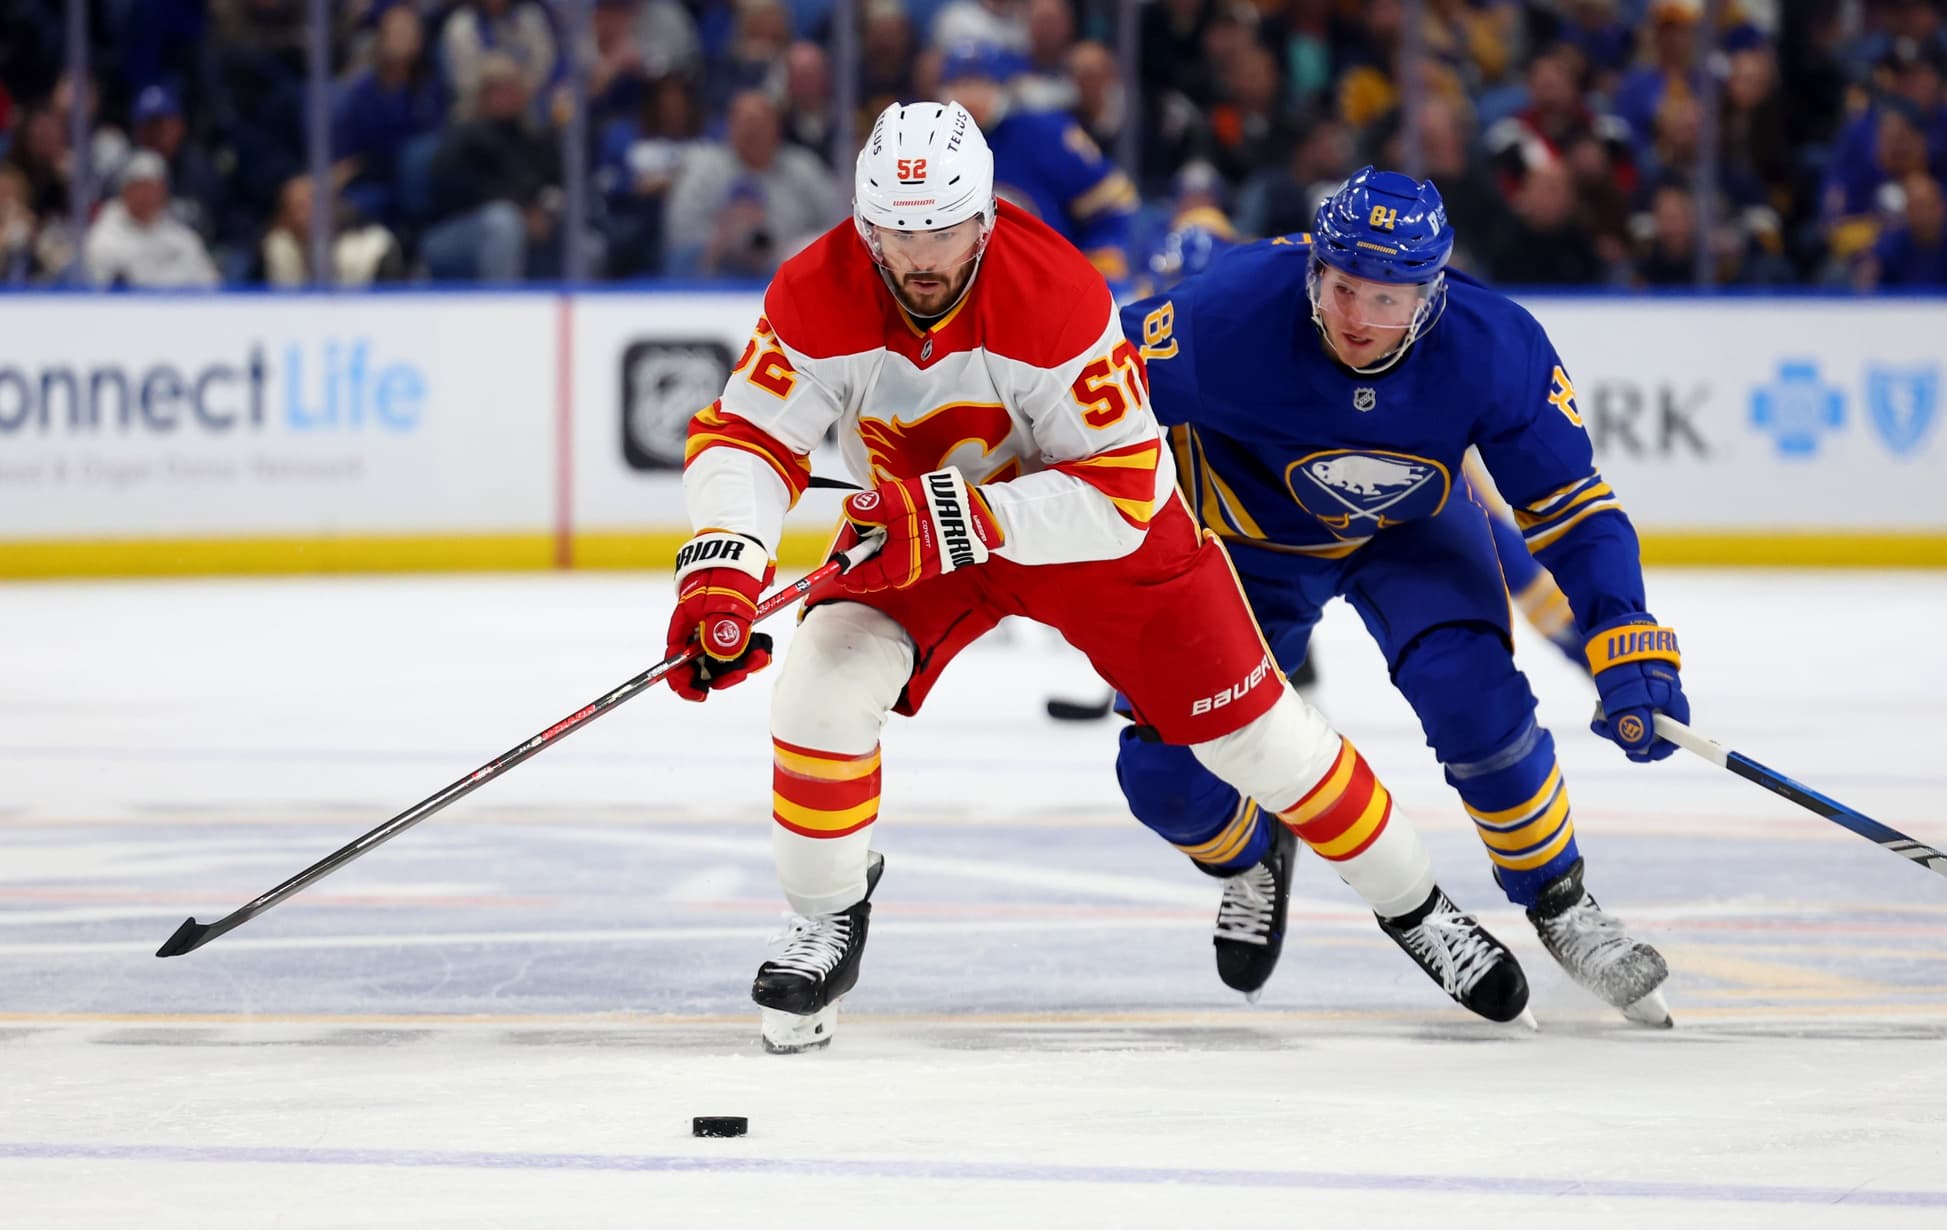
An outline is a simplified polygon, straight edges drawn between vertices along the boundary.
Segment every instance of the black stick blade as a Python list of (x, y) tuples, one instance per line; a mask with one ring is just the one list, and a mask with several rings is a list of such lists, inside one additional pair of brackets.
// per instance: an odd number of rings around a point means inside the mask
[(186, 954), (201, 946), (210, 938), (211, 926), (200, 924), (192, 917), (184, 922), (156, 952), (158, 959)]
[(1045, 707), (1048, 716), (1056, 720), (1071, 722), (1096, 721), (1108, 716), (1112, 702), (1107, 700), (1097, 704), (1053, 698), (1046, 701)]

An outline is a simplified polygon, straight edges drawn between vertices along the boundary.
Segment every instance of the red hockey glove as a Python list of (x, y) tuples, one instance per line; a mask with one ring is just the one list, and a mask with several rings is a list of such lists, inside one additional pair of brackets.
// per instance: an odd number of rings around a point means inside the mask
[(697, 659), (667, 676), (671, 689), (686, 700), (703, 701), (711, 689), (728, 687), (770, 664), (773, 646), (769, 635), (752, 633), (752, 622), (762, 590), (771, 580), (775, 570), (763, 545), (745, 535), (707, 530), (690, 540), (678, 553), (676, 571), (678, 603), (670, 621), (667, 642), (670, 655), (697, 643), (704, 651)]
[(918, 477), (891, 481), (847, 498), (836, 550), (843, 551), (874, 534), (884, 534), (885, 543), (876, 555), (833, 578), (833, 588), (857, 595), (887, 589), (902, 589), (961, 567), (982, 564), (1004, 540), (993, 513), (976, 487), (971, 490), (957, 470), (941, 469)]

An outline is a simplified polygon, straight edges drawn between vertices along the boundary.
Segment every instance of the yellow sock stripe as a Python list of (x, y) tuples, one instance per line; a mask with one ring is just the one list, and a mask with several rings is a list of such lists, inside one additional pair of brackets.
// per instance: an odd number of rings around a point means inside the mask
[(1312, 847), (1319, 856), (1328, 859), (1335, 859), (1357, 848), (1371, 838), (1374, 832), (1385, 820), (1390, 802), (1390, 795), (1385, 786), (1375, 778), (1372, 795), (1358, 819), (1340, 836)]
[(1510, 808), (1488, 812), (1481, 811), (1468, 804), (1462, 803), (1477, 824), (1498, 829), (1509, 829), (1532, 820), (1549, 802), (1561, 785), (1561, 771), (1558, 762), (1538, 790), (1526, 800)]
[(1574, 836), (1573, 823), (1565, 823), (1556, 837), (1543, 848), (1531, 854), (1515, 857), (1510, 857), (1490, 848), (1488, 852), (1493, 863), (1511, 870), (1528, 870), (1542, 866), (1562, 852)]
[(881, 753), (876, 749), (867, 755), (843, 759), (808, 756), (773, 744), (774, 759), (777, 766), (796, 776), (825, 781), (847, 781), (859, 779), (879, 770), (881, 766)]
[(1245, 799), (1228, 825), (1214, 837), (1196, 845), (1177, 844), (1177, 848), (1191, 858), (1202, 862), (1221, 863), (1235, 857), (1248, 843), (1248, 839), (1254, 830), (1258, 807), (1254, 800)]
[(1359, 758), (1349, 739), (1342, 738), (1342, 747), (1338, 759), (1323, 785), (1314, 789), (1309, 799), (1291, 810), (1279, 814), (1287, 825), (1296, 828), (1316, 818), (1336, 804), (1347, 788), (1354, 774)]
[(1570, 803), (1565, 790), (1558, 790), (1543, 811), (1529, 822), (1508, 828), (1492, 828), (1476, 823), (1477, 832), (1482, 841), (1492, 850), (1511, 852), (1527, 849), (1547, 839), (1558, 827), (1567, 822), (1570, 810)]
[(774, 791), (773, 804), (775, 814), (798, 828), (811, 830), (828, 831), (848, 829), (875, 818), (880, 803), (877, 796), (863, 803), (838, 811), (828, 811), (809, 808), (792, 801)]

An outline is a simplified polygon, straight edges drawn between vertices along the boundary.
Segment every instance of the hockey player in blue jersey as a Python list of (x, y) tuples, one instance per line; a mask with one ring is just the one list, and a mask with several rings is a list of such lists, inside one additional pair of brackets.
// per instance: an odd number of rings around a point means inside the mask
[(1007, 83), (1026, 66), (1020, 55), (998, 48), (970, 44), (948, 50), (942, 68), (942, 88), (947, 99), (964, 105), (986, 137), (994, 157), (996, 195), (1030, 211), (1081, 250), (1111, 283), (1128, 277), (1130, 229), (1139, 201), (1133, 182), (1116, 167), (1072, 117), (1063, 112), (1026, 110), (1014, 105)]
[[(1484, 843), (1498, 881), (1572, 978), (1637, 1022), (1667, 1026), (1661, 954), (1634, 938), (1585, 891), (1568, 798), (1549, 732), (1536, 723), (1534, 695), (1511, 658), (1510, 610), (1487, 512), (1460, 492), (1467, 449), (1475, 446), (1534, 552), (1568, 596), (1603, 707), (1592, 728), (1638, 761), (1659, 760), (1675, 749), (1653, 733), (1655, 713), (1688, 720), (1675, 635), (1647, 611), (1636, 532), (1596, 467), (1567, 372), (1542, 328), (1522, 307), (1445, 266), (1453, 244), (1437, 190), (1401, 174), (1363, 169), (1320, 208), (1317, 232), (1237, 247), (1171, 292), (1123, 308), (1124, 332), (1142, 342), (1157, 417), (1170, 428), (1181, 482), (1202, 524), (1223, 538), (1276, 659), (1288, 670), (1302, 659), (1322, 606), (1344, 595), (1361, 615)], [(1274, 969), (1283, 935), (1294, 846), (1288, 832), (1182, 752), (1130, 727), (1122, 735), (1117, 774), (1135, 816), (1225, 882), (1215, 945), (1225, 983), (1253, 995)], [(1446, 922), (1438, 902), (1427, 917), (1385, 930), (1421, 961)], [(1447, 973), (1462, 988), (1474, 974), (1464, 956)]]

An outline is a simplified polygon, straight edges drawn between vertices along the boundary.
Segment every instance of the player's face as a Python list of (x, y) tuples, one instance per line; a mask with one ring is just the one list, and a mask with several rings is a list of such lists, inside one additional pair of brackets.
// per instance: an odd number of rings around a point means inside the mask
[(982, 220), (978, 215), (949, 228), (914, 232), (874, 227), (882, 264), (890, 278), (896, 295), (909, 312), (919, 316), (935, 316), (945, 311), (957, 301), (974, 273), (974, 259), (978, 249)]
[(1318, 311), (1332, 349), (1343, 363), (1355, 368), (1367, 367), (1386, 357), (1403, 342), (1425, 298), (1424, 288), (1366, 280), (1326, 267), (1321, 272), (1316, 293)]

